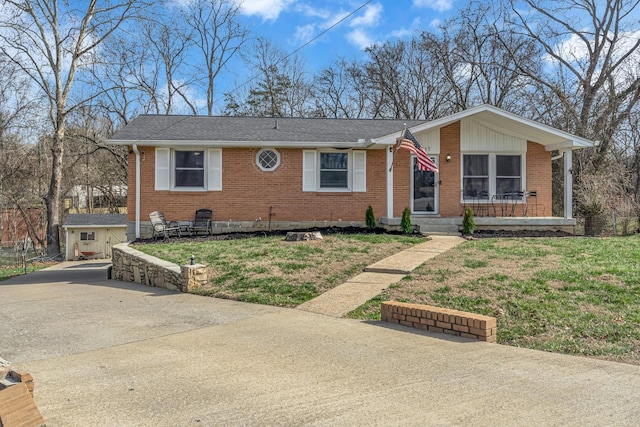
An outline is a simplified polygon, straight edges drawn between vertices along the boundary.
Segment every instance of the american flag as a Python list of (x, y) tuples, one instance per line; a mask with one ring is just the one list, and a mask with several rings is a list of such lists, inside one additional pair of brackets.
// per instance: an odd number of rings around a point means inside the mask
[(408, 129), (405, 129), (400, 145), (400, 148), (406, 149), (416, 155), (419, 170), (428, 171), (438, 173), (439, 171), (436, 165), (425, 150)]

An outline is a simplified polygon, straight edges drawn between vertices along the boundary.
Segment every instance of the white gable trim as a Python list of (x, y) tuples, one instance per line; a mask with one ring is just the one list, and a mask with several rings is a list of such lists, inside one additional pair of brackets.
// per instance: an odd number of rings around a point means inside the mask
[[(571, 134), (503, 110), (487, 104), (468, 109), (455, 114), (411, 127), (410, 131), (414, 134), (436, 128), (440, 128), (459, 121), (465, 118), (474, 116), (475, 120), (483, 122), (485, 126), (490, 125), (495, 130), (501, 129), (501, 133), (509, 134), (533, 141), (542, 145), (549, 151), (565, 148), (575, 149), (596, 146), (598, 143)], [(393, 145), (400, 136), (400, 131), (372, 140), (377, 144)], [(510, 123), (514, 125), (513, 129), (500, 125)]]

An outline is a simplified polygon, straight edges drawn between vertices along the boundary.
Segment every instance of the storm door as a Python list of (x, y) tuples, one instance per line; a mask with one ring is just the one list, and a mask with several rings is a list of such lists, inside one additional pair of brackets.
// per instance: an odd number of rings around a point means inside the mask
[[(438, 188), (438, 175), (433, 172), (419, 170), (416, 157), (412, 155), (412, 165), (413, 165), (411, 190), (412, 194), (412, 213), (419, 214), (438, 214), (438, 199), (439, 195)], [(437, 160), (434, 156), (430, 156), (433, 161), (437, 164)]]

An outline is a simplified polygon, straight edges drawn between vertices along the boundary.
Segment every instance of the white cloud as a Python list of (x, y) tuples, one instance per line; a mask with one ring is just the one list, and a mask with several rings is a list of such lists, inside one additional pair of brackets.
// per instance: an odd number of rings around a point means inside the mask
[(455, 0), (413, 0), (413, 6), (420, 8), (429, 8), (441, 12), (447, 11), (453, 9), (453, 4)]
[(297, 26), (293, 35), (296, 44), (300, 44), (305, 43), (312, 39), (316, 34), (316, 24), (308, 24), (301, 26)]
[[(292, 38), (298, 44), (303, 43), (308, 41), (322, 31), (331, 27), (349, 15), (350, 11), (345, 10), (341, 8), (338, 10), (332, 10), (325, 5), (320, 7), (310, 4), (296, 3), (295, 10), (305, 16), (312, 18), (315, 22), (297, 26)], [(369, 5), (345, 22), (351, 30), (345, 34), (347, 41), (360, 49), (368, 47), (375, 43), (375, 39), (372, 35), (372, 30), (380, 24), (382, 17), (383, 7), (379, 2)]]
[(306, 16), (312, 17), (316, 17), (320, 18), (325, 19), (329, 18), (332, 14), (328, 9), (319, 8), (306, 4), (296, 4), (296, 11), (300, 12)]
[(261, 17), (265, 20), (276, 20), (280, 14), (282, 12), (287, 9), (289, 5), (293, 3), (296, 0), (244, 0), (241, 4), (241, 10), (243, 14), (250, 16), (256, 15)]
[(415, 17), (409, 27), (403, 27), (399, 29), (395, 30), (390, 33), (390, 37), (401, 38), (409, 37), (413, 35), (419, 31), (421, 22), (420, 17)]
[(353, 28), (365, 26), (377, 26), (380, 20), (382, 11), (383, 9), (382, 5), (378, 3), (374, 3), (366, 7), (363, 15), (357, 16), (351, 21), (349, 25)]
[(361, 49), (364, 49), (374, 44), (375, 42), (371, 36), (361, 29), (355, 29), (351, 31), (346, 35), (348, 41), (356, 46)]

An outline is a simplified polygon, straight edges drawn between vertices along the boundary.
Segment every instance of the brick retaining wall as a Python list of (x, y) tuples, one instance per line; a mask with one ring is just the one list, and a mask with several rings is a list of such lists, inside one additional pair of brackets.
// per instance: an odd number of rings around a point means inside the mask
[(112, 278), (118, 280), (129, 282), (133, 282), (150, 286), (185, 292), (189, 292), (206, 284), (208, 279), (205, 265), (200, 264), (180, 266), (143, 253), (132, 248), (127, 244), (120, 244), (112, 247)]
[(381, 320), (387, 322), (425, 330), (489, 342), (496, 342), (497, 334), (497, 323), (496, 318), (477, 314), (442, 308), (426, 305), (405, 303), (393, 301), (382, 302), (381, 309)]

